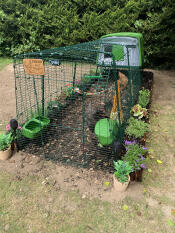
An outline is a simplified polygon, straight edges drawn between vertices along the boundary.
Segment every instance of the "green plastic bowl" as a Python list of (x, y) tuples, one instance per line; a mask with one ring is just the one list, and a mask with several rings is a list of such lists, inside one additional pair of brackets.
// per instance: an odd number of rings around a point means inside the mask
[(50, 122), (51, 121), (47, 118), (42, 116), (37, 116), (39, 117), (33, 118), (25, 123), (22, 128), (22, 132), (23, 136), (27, 137), (25, 138), (33, 139), (40, 135), (42, 129), (43, 130)]
[(95, 129), (95, 133), (100, 143), (100, 144), (105, 145), (111, 145), (114, 141), (117, 135), (118, 131), (118, 129), (117, 122), (113, 120), (106, 118), (99, 120), (96, 124)]

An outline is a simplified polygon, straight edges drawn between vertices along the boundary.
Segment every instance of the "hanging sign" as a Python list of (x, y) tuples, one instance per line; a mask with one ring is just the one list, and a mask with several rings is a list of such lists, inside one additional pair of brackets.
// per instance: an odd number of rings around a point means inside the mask
[(62, 64), (61, 63), (60, 60), (56, 59), (52, 60), (49, 60), (50, 64), (54, 66), (58, 66)]
[(26, 74), (31, 75), (45, 75), (45, 73), (44, 64), (42, 59), (23, 59), (23, 60), (24, 67)]

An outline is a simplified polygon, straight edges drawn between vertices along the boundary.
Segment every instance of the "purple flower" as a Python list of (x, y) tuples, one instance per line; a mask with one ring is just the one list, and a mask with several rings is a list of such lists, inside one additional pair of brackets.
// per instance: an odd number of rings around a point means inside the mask
[(143, 150), (147, 150), (149, 149), (143, 146), (142, 148)]
[(145, 164), (141, 164), (140, 167), (144, 169), (146, 169), (146, 168)]
[(136, 140), (131, 141), (125, 140), (124, 139), (124, 144), (127, 145), (135, 145), (136, 144)]
[(144, 158), (140, 153), (139, 155), (142, 161), (143, 159), (144, 161)]

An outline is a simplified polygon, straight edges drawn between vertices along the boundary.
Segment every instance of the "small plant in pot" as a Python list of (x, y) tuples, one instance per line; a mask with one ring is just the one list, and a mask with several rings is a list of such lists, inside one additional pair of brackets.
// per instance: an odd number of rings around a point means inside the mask
[(10, 133), (4, 134), (0, 134), (0, 160), (6, 160), (11, 157), (12, 153), (11, 148), (11, 144), (13, 140), (13, 137), (11, 131)]
[(130, 177), (129, 174), (131, 173), (132, 169), (132, 168), (128, 162), (120, 160), (119, 159), (116, 163), (114, 160), (114, 167), (115, 171), (113, 177), (114, 188), (116, 191), (123, 192), (126, 190), (130, 181)]
[(0, 134), (0, 160), (6, 160), (10, 158), (17, 150), (17, 138), (18, 132), (22, 130), (21, 126), (18, 125), (18, 121), (15, 119), (11, 119), (9, 124), (7, 125), (6, 126), (6, 133), (2, 134)]

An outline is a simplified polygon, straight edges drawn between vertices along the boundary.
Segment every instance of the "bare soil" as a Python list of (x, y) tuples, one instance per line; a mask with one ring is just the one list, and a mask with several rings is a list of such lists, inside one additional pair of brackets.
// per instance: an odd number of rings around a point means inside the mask
[(6, 122), (15, 117), (16, 115), (16, 111), (15, 88), (15, 83), (13, 66), (11, 64), (7, 66), (1, 71), (0, 72), (0, 121)]

